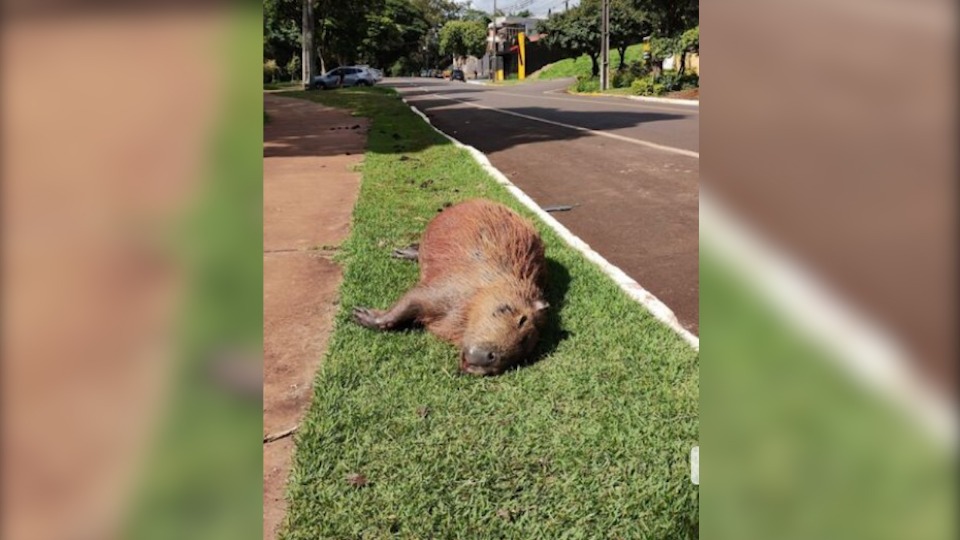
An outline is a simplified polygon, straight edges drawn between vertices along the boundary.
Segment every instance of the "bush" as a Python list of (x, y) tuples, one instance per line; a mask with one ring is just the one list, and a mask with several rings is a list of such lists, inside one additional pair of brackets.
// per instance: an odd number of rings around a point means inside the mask
[(415, 66), (406, 58), (400, 58), (387, 69), (387, 75), (395, 77), (410, 76), (416, 72)]
[(632, 84), (637, 77), (637, 75), (629, 69), (624, 70), (620, 70), (614, 73), (611, 79), (612, 88), (626, 88), (631, 87)]
[(636, 79), (630, 86), (633, 94), (647, 96), (662, 96), (668, 91), (668, 87), (649, 74), (648, 76)]
[(280, 71), (280, 69), (275, 60), (271, 59), (265, 61), (263, 65), (263, 82), (267, 82), (274, 83)]
[(660, 96), (673, 91), (695, 88), (699, 88), (699, 76), (696, 74), (688, 74), (682, 75), (672, 72), (664, 72), (655, 76), (651, 74), (637, 79), (630, 86), (633, 94), (637, 95)]
[(600, 83), (599, 78), (597, 78), (586, 76), (578, 76), (575, 88), (576, 92), (581, 93), (600, 92)]
[(630, 87), (633, 94), (640, 95), (651, 95), (653, 90), (653, 81), (651, 76), (645, 76), (644, 77), (638, 78), (633, 81)]
[(699, 75), (695, 73), (687, 73), (680, 77), (680, 89), (683, 90), (695, 88), (699, 88)]
[(695, 73), (686, 73), (682, 75), (674, 71), (663, 72), (656, 81), (664, 85), (668, 91), (674, 91), (695, 88), (699, 88), (699, 76)]
[(286, 65), (285, 69), (291, 81), (299, 80), (302, 75), (302, 68), (299, 56), (295, 54)]
[(655, 82), (659, 83), (665, 87), (669, 91), (680, 90), (680, 82), (681, 76), (674, 71), (666, 71), (661, 73)]

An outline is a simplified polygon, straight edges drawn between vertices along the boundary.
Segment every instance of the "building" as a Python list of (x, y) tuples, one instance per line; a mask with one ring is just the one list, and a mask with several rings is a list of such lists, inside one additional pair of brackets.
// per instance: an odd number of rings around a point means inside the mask
[[(532, 17), (516, 17), (508, 16), (495, 18), (497, 32), (496, 41), (494, 38), (494, 22), (488, 23), (488, 29), (487, 48), (488, 52), (494, 52), (494, 50), (502, 51), (516, 43), (517, 36), (520, 32), (524, 32), (527, 37), (533, 41), (537, 40), (538, 34), (537, 26), (544, 18)], [(493, 46), (495, 42), (497, 47)]]

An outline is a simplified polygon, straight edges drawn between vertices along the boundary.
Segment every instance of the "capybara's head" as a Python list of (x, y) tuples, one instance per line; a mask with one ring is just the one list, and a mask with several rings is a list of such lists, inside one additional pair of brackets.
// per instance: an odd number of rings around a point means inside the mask
[(525, 295), (502, 290), (487, 290), (477, 295), (471, 303), (467, 315), (468, 319), (461, 345), (460, 370), (464, 373), (476, 375), (496, 375), (526, 359), (534, 352), (539, 339), (539, 334), (546, 317), (547, 302), (540, 298), (530, 298)]

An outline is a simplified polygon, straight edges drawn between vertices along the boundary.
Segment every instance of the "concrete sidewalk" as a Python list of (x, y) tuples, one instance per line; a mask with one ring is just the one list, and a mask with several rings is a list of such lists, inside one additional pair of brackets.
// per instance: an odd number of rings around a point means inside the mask
[[(308, 101), (274, 95), (264, 95), (264, 105), (268, 118), (264, 128), (263, 224), (264, 348), (263, 425), (264, 440), (287, 434), (297, 427), (309, 404), (314, 376), (324, 353), (336, 310), (341, 271), (331, 258), (340, 243), (346, 238), (360, 183), (360, 173), (353, 171), (361, 161), (366, 139), (367, 120)], [(292, 436), (282, 436), (264, 444), (264, 539), (275, 538), (285, 515), (284, 493), (294, 447)]]

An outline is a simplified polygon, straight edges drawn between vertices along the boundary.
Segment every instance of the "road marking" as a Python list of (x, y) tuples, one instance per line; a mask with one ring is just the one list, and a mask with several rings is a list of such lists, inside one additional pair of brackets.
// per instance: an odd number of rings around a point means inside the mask
[[(449, 97), (439, 94), (433, 93), (427, 95), (464, 104), (476, 108), (494, 111), (504, 114), (552, 125), (574, 130), (642, 146), (662, 151), (699, 159), (699, 153), (690, 150), (663, 145), (644, 140), (606, 132), (594, 130), (575, 125), (558, 122), (524, 114), (470, 102)], [(421, 86), (420, 90), (425, 90)]]
[(463, 143), (434, 126), (430, 119), (409, 100), (401, 96), (402, 100), (435, 131), (458, 147), (465, 149), (496, 182), (502, 185), (525, 206), (538, 216), (545, 224), (553, 229), (566, 243), (600, 268), (602, 272), (610, 278), (631, 298), (646, 308), (650, 314), (676, 333), (693, 348), (699, 352), (699, 338), (681, 325), (673, 311), (659, 299), (621, 269), (608, 261), (585, 242), (574, 234), (550, 214), (546, 212), (528, 195), (512, 182), (498, 169), (490, 161), (487, 156), (474, 147)]
[[(521, 97), (567, 101), (583, 104), (606, 104), (620, 106), (625, 106), (638, 109), (679, 112), (689, 114), (699, 114), (699, 110), (695, 108), (681, 108), (663, 107), (656, 105), (638, 105), (627, 102), (629, 100), (623, 99), (624, 103), (615, 103), (607, 101), (600, 101), (595, 97), (586, 97), (582, 98), (550, 96), (542, 94), (557, 93), (559, 92), (549, 91), (543, 92), (539, 95), (535, 94), (531, 95), (518, 93), (497, 91), (491, 91), (490, 93)], [(608, 96), (597, 96), (603, 98)], [(613, 98), (617, 100), (622, 98)]]

